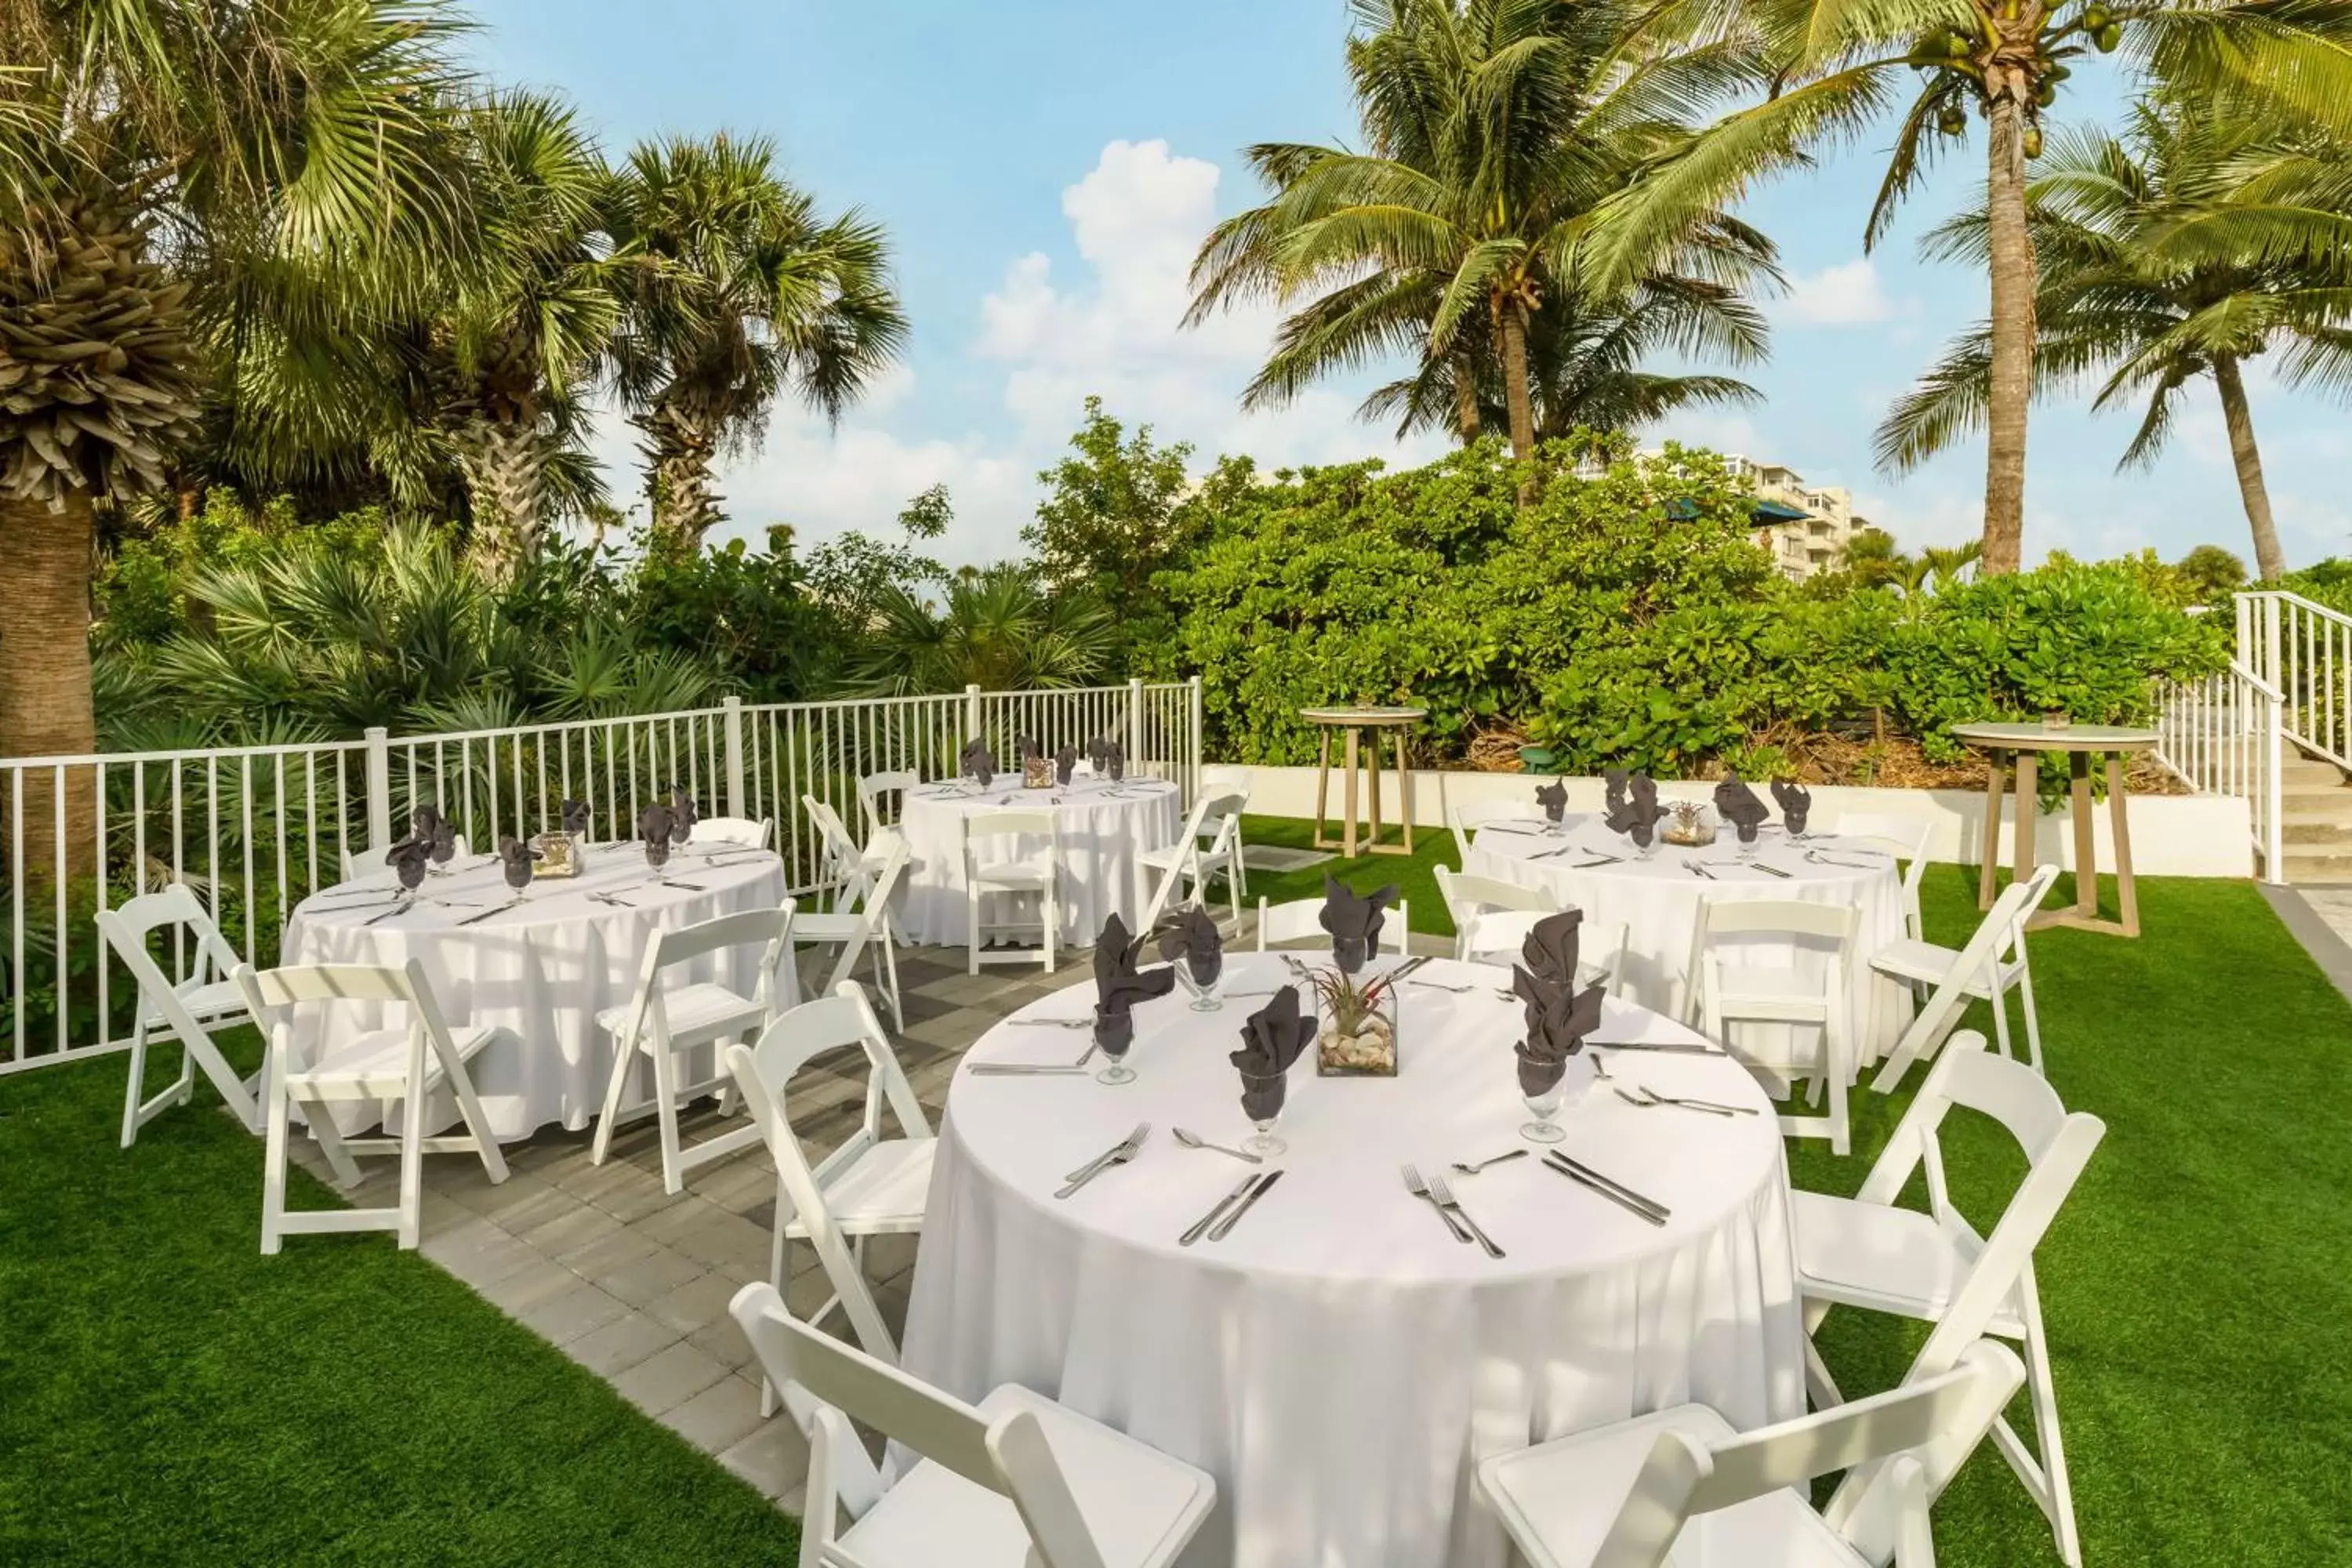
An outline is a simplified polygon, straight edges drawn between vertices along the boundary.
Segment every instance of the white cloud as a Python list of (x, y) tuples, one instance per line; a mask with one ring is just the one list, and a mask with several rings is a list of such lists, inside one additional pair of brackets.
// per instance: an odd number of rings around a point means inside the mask
[(1874, 324), (1892, 320), (1897, 313), (1896, 302), (1886, 294), (1873, 260), (1865, 257), (1790, 279), (1787, 297), (1774, 312), (1783, 322), (1813, 326), (1842, 327)]

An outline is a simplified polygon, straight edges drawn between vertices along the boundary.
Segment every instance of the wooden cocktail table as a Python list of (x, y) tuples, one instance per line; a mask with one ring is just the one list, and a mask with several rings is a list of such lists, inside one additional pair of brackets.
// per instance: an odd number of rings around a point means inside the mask
[[(2124, 757), (2156, 745), (2160, 736), (2155, 730), (2088, 725), (2057, 728), (2033, 723), (1989, 723), (1953, 726), (1951, 734), (1987, 752), (1990, 763), (1979, 908), (1989, 909), (1993, 900), (2006, 757), (2014, 757), (2014, 879), (2025, 880), (2034, 866), (2038, 762), (2043, 752), (2067, 756), (2078, 889), (2074, 908), (2042, 911), (2028, 919), (2028, 930), (2058, 924), (2136, 937), (2139, 928), (2126, 804)], [(2119, 895), (2120, 921), (2099, 916), (2091, 775), (2095, 759), (2104, 758)]]
[[(1354, 707), (1303, 708), (1301, 717), (1323, 728), (1314, 840), (1317, 848), (1339, 848), (1346, 858), (1356, 858), (1360, 852), (1358, 831), (1358, 769), (1362, 733), (1369, 729), (1371, 732), (1369, 763), (1370, 801), (1370, 836), (1361, 847), (1373, 853), (1410, 855), (1413, 849), (1413, 830), (1411, 776), (1407, 757), (1407, 729), (1426, 716), (1425, 709), (1408, 707)], [(1381, 844), (1380, 740), (1383, 730), (1391, 731), (1402, 823), (1402, 845)], [(1326, 820), (1334, 731), (1344, 731), (1345, 813), (1342, 838), (1335, 843), (1327, 837)]]

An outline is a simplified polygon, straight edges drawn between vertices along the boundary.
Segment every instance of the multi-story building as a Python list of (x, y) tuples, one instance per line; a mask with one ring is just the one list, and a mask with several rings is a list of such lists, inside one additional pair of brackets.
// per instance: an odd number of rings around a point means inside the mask
[(1854, 512), (1851, 493), (1842, 487), (1808, 485), (1795, 470), (1782, 464), (1759, 462), (1733, 453), (1724, 458), (1734, 478), (1747, 481), (1758, 497), (1756, 540), (1785, 576), (1798, 582), (1836, 566), (1845, 545), (1856, 531), (1872, 526), (1868, 519)]

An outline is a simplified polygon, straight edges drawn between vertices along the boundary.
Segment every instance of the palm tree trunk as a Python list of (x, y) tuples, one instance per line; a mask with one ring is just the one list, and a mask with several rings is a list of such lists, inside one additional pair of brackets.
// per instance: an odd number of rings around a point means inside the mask
[(1477, 439), (1482, 430), (1482, 421), (1478, 405), (1475, 361), (1468, 354), (1456, 357), (1454, 368), (1454, 383), (1457, 408), (1457, 436), (1462, 445), (1467, 447)]
[[(55, 511), (39, 500), (0, 500), (0, 534), (11, 554), (6, 615), (0, 617), (0, 758), (89, 754), (96, 750), (89, 642), (94, 517), (88, 492), (76, 490)], [(46, 847), (58, 819), (58, 775), (52, 770), (30, 770), (24, 776), (21, 823), (28, 874), (44, 880), (59, 868), (68, 878), (92, 874), (97, 864), (91, 771), (73, 768), (64, 773), (64, 855), (61, 862)], [(0, 820), (5, 822), (10, 804), (0, 787)]]
[(545, 451), (536, 429), (514, 420), (482, 417), (469, 422), (460, 459), (474, 515), (477, 552), (503, 576), (535, 559), (541, 544), (541, 484)]
[(1506, 401), (1514, 458), (1524, 461), (1531, 457), (1535, 440), (1530, 385), (1527, 353), (1524, 308), (1516, 300), (1507, 300), (1501, 312), (1501, 338)]
[(654, 534), (690, 552), (698, 550), (703, 534), (720, 516), (710, 481), (716, 442), (703, 422), (677, 402), (664, 401), (636, 422), (647, 432), (648, 485)]
[(1980, 572), (1988, 575), (2015, 572), (2021, 565), (2028, 413), (2035, 327), (2034, 299), (2036, 267), (2026, 219), (2023, 99), (2015, 91), (1996, 92), (1990, 105), (1988, 198), (1991, 331), (1987, 474)]
[(2263, 582), (2277, 582), (2286, 571), (2273, 517), (2240, 365), (2233, 355), (2215, 355), (2214, 373), (2225, 416), (2231, 449), (2245, 510), (2252, 532), (2259, 575)]

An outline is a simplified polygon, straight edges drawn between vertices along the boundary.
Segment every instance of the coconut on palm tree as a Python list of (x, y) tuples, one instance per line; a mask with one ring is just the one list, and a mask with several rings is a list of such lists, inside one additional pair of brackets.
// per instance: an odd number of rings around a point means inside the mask
[[(2319, 134), (2221, 111), (2214, 102), (2157, 98), (2134, 106), (2122, 136), (2094, 131), (2059, 136), (2029, 189), (2029, 232), (2039, 257), (2037, 388), (2095, 380), (2095, 409), (2145, 402), (2143, 417), (2117, 466), (2146, 466), (2163, 449), (2189, 386), (2210, 376), (2222, 413), (2261, 578), (2275, 582), (2285, 571), (2262, 468), (2243, 367), (2267, 353), (2288, 386), (2352, 387), (2352, 269), (2343, 242), (2352, 225), (2352, 188), (2340, 174), (2344, 154)], [(1907, 469), (1985, 421), (1991, 346), (1982, 328), (1960, 339), (1894, 409), (1879, 433), (1880, 461), (1891, 469)], [(1930, 246), (1944, 255), (1977, 258), (1984, 252), (1982, 215), (1965, 215), (1931, 236)]]
[(674, 545), (693, 548), (720, 514), (711, 479), (717, 459), (757, 437), (775, 400), (790, 391), (834, 422), (900, 353), (908, 326), (892, 286), (884, 231), (854, 211), (829, 220), (818, 215), (814, 198), (780, 176), (770, 141), (721, 134), (706, 139), (670, 138), (637, 146), (617, 181), (611, 210), (621, 316), (613, 351), (618, 389), (644, 438), (655, 532)]
[[(0, 755), (88, 752), (95, 743), (88, 642), (95, 516), (163, 486), (214, 370), (205, 346), (253, 275), (310, 268), (326, 256), (362, 257), (395, 237), (406, 244), (455, 216), (440, 183), (445, 18), (433, 5), (375, 0), (125, 0), (108, 5), (8, 0), (0, 14), (0, 545), (8, 558), (9, 610), (0, 627)], [(94, 855), (89, 792), (69, 780), (64, 843), (71, 872)], [(31, 775), (26, 810), (37, 822), (51, 809), (48, 777)]]
[(1701, 384), (1675, 392), (1627, 378), (1642, 350), (1662, 341), (1752, 356), (1760, 350), (1762, 321), (1725, 306), (1730, 290), (1771, 268), (1769, 242), (1717, 211), (1694, 212), (1622, 237), (1623, 254), (1639, 259), (1608, 288), (1596, 287), (1582, 259), (1605, 199), (1686, 141), (1690, 108), (1751, 79), (1753, 53), (1738, 41), (1690, 40), (1673, 29), (1678, 11), (1606, 0), (1579, 5), (1499, 0), (1357, 0), (1347, 59), (1367, 150), (1265, 143), (1245, 154), (1274, 194), (1266, 203), (1217, 226), (1193, 264), (1192, 322), (1239, 300), (1271, 298), (1290, 308), (1273, 354), (1244, 396), (1245, 406), (1283, 403), (1317, 379), (1400, 352), (1412, 355), (1417, 374), (1374, 395), (1365, 411), (1417, 425), (1448, 424), (1465, 441), (1479, 434), (1492, 388), (1517, 458), (1531, 456), (1542, 415), (1560, 425), (1591, 422), (1584, 413), (1728, 394), (1725, 384)]
[(2034, 360), (2036, 260), (2027, 219), (2026, 165), (2043, 151), (2042, 116), (2085, 51), (2117, 52), (2139, 80), (2210, 96), (2223, 95), (2342, 129), (2352, 127), (2352, 19), (2338, 6), (2284, 5), (2265, 0), (1903, 0), (1861, 6), (1839, 0), (1765, 0), (1737, 17), (1771, 65), (1764, 100), (1717, 121), (1687, 152), (1612, 199), (1628, 220), (1602, 225), (1589, 262), (1601, 281), (1629, 279), (1647, 264), (1637, 237), (1735, 199), (1759, 179), (1859, 136), (1898, 101), (1905, 72), (1918, 72), (1863, 236), (1866, 248), (1883, 237), (1897, 207), (1944, 150), (1958, 145), (1975, 119), (1986, 127), (1985, 259), (1991, 300), (1987, 330), (1987, 469), (1981, 569), (1990, 574), (2017, 570), (2021, 551), (2028, 402)]

